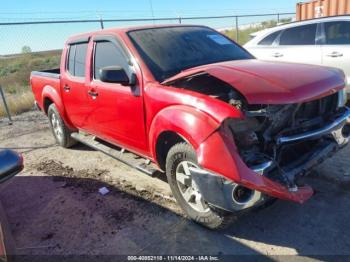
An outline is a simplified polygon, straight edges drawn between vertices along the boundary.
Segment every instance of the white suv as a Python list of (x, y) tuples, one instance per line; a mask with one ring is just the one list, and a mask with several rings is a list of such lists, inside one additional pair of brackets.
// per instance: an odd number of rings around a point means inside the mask
[(348, 99), (350, 96), (350, 16), (337, 16), (289, 23), (252, 34), (254, 38), (243, 46), (259, 59), (266, 60), (283, 61), (314, 64), (335, 67), (342, 69), (346, 75), (347, 81), (347, 87)]

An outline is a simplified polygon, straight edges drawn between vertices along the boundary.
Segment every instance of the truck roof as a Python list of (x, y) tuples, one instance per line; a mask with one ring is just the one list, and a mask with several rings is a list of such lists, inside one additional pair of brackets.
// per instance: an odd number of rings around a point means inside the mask
[(185, 27), (190, 26), (207, 27), (202, 25), (181, 24), (160, 24), (156, 25), (152, 24), (150, 25), (144, 25), (134, 26), (124, 27), (120, 27), (105, 29), (98, 30), (84, 33), (75, 35), (72, 36), (67, 39), (66, 43), (68, 43), (77, 39), (89, 37), (96, 35), (103, 34), (123, 34), (127, 32), (136, 30), (149, 29), (167, 27)]

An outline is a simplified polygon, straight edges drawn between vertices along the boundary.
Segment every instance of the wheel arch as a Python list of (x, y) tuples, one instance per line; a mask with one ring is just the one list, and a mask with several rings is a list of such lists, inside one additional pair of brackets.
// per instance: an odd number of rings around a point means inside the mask
[(160, 133), (156, 142), (155, 149), (156, 159), (159, 166), (162, 170), (165, 170), (166, 162), (166, 158), (169, 151), (174, 145), (181, 142), (185, 142), (189, 144), (189, 142), (183, 137), (177, 133), (173, 131), (163, 131), (161, 134)]
[(180, 105), (182, 106), (172, 106), (160, 111), (152, 121), (149, 133), (151, 154), (153, 158), (162, 170), (165, 170), (165, 160), (168, 152), (173, 145), (180, 142), (185, 142), (191, 145), (195, 149), (212, 133), (220, 126), (220, 123), (216, 122), (213, 118), (203, 112), (190, 107)]
[(51, 104), (55, 104), (56, 107), (66, 125), (71, 129), (74, 129), (74, 125), (71, 122), (67, 116), (60, 94), (57, 92), (56, 88), (49, 85), (47, 85), (43, 88), (42, 95), (42, 100), (43, 110), (46, 114), (48, 113), (48, 109)]
[(43, 110), (46, 115), (48, 114), (48, 109), (50, 105), (54, 103), (52, 99), (49, 97), (47, 96), (43, 98)]

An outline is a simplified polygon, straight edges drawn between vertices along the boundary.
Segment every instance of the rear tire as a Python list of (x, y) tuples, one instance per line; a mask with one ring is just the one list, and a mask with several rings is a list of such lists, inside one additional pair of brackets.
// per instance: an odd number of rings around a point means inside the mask
[(198, 167), (197, 157), (193, 148), (188, 143), (177, 143), (169, 151), (166, 160), (166, 171), (167, 179), (173, 194), (178, 203), (185, 213), (193, 220), (210, 229), (222, 229), (230, 225), (234, 218), (233, 214), (228, 212), (210, 207), (203, 199), (198, 188), (188, 174), (188, 166), (194, 166)]
[(68, 148), (72, 146), (78, 142), (72, 138), (71, 135), (72, 132), (69, 129), (65, 124), (60, 115), (55, 105), (56, 104), (51, 104), (48, 109), (48, 115), (50, 127), (53, 134), (57, 143), (61, 146), (65, 148)]

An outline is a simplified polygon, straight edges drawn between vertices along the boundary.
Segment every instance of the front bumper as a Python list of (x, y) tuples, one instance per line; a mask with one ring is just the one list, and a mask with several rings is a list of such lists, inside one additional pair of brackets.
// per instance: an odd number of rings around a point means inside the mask
[(281, 145), (287, 143), (296, 142), (308, 139), (315, 139), (331, 133), (334, 131), (341, 129), (341, 128), (350, 118), (350, 110), (346, 108), (346, 111), (340, 116), (330, 123), (321, 128), (299, 134), (288, 136), (283, 136), (278, 138), (276, 143), (278, 144), (276, 145)]
[[(308, 185), (290, 188), (265, 176), (264, 172), (273, 164), (268, 162), (259, 167), (249, 168), (242, 160), (231, 135), (227, 134), (221, 129), (214, 133), (205, 141), (201, 144), (197, 150), (199, 164), (206, 170), (210, 170), (205, 177), (201, 183), (206, 190), (200, 188), (204, 198), (210, 203), (214, 201), (213, 205), (218, 206), (221, 204), (222, 209), (228, 209), (232, 211), (231, 194), (227, 193), (227, 184), (231, 184), (231, 188), (236, 184), (262, 193), (272, 197), (293, 201), (298, 203), (302, 203), (309, 199), (313, 194), (313, 189)], [(298, 142), (303, 140), (327, 137), (329, 143), (322, 144), (319, 148), (306, 157), (304, 161), (297, 162), (299, 163), (291, 168), (287, 175), (293, 177), (306, 172), (330, 156), (335, 152), (348, 143), (349, 137), (342, 137), (342, 130), (345, 125), (350, 123), (350, 110), (346, 108), (343, 114), (336, 119), (330, 124), (321, 129), (293, 136), (280, 138), (279, 143), (283, 143)], [(224, 194), (222, 199), (216, 197), (213, 200), (213, 194)], [(250, 203), (256, 204), (262, 201), (258, 200)], [(245, 208), (251, 205), (241, 207)]]

